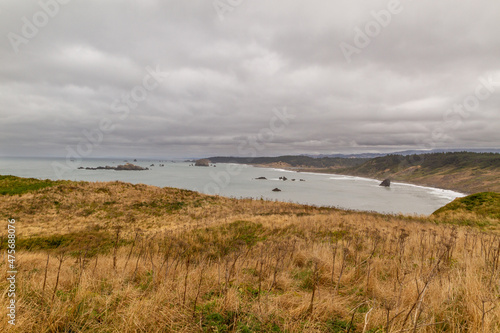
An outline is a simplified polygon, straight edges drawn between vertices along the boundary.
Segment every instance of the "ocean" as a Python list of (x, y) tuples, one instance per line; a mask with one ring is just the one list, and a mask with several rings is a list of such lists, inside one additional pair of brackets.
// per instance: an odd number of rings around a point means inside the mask
[[(233, 164), (218, 164), (208, 167), (197, 167), (188, 162), (181, 161), (141, 160), (126, 160), (136, 165), (151, 168), (145, 171), (79, 170), (78, 167), (116, 166), (126, 162), (122, 159), (89, 159), (72, 161), (61, 158), (12, 158), (0, 157), (0, 174), (43, 179), (60, 179), (95, 182), (112, 181), (121, 181), (137, 184), (139, 183), (161, 187), (172, 187), (197, 191), (207, 194), (239, 198), (253, 198), (322, 206), (328, 206), (346, 209), (394, 214), (428, 215), (439, 208), (464, 194), (453, 191), (393, 182), (389, 188), (379, 186), (380, 181), (372, 179), (339, 175), (311, 173)], [(266, 177), (268, 180), (257, 180), (258, 177)], [(281, 192), (273, 192), (273, 188), (279, 188)], [(286, 181), (280, 180), (279, 177), (287, 177)]]

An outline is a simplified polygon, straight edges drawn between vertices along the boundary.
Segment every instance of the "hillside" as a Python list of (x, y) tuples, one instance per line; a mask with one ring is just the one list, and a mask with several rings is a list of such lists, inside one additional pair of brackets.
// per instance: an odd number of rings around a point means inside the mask
[(342, 168), (358, 166), (370, 159), (366, 158), (352, 158), (330, 157), (315, 158), (307, 156), (281, 156), (277, 157), (257, 157), (253, 158), (249, 157), (212, 157), (208, 159), (213, 163), (234, 163), (258, 165), (287, 167), (294, 168), (307, 168), (311, 167), (316, 168)]
[(381, 180), (389, 178), (395, 181), (409, 182), (415, 184), (455, 190), (465, 193), (474, 193), (487, 191), (500, 192), (500, 154), (496, 153), (449, 152), (445, 153), (437, 153), (413, 155), (388, 155), (371, 159), (365, 158), (350, 158), (332, 157), (314, 158), (307, 156), (289, 156), (248, 158), (240, 157), (213, 157), (209, 159), (214, 163), (242, 163), (270, 167), (278, 167), (301, 171), (342, 174), (372, 178)]
[[(498, 264), (498, 243), (495, 239), (499, 221), (476, 216), (476, 221), (489, 220), (489, 224), (480, 229), (439, 223), (441, 218), (385, 215), (249, 199), (239, 200), (206, 195), (184, 190), (114, 182), (103, 183), (39, 181), (5, 176), (0, 181), (0, 211), (3, 230), (7, 230), (8, 218), (14, 218), (16, 227), (17, 319), (15, 330), (4, 320), (0, 321), (0, 330), (4, 332), (349, 332), (495, 332), (500, 330), (500, 307), (496, 307), (500, 293), (495, 280), (500, 272)], [(6, 260), (0, 263), (1, 289), (8, 290)], [(6, 319), (7, 307), (1, 306), (0, 315)], [(6, 239), (2, 238), (2, 252), (6, 251)], [(5, 306), (8, 300), (5, 292), (1, 299)]]
[(66, 182), (62, 181), (40, 180), (32, 178), (23, 178), (12, 176), (8, 176), (0, 175), (0, 195), (8, 195), (21, 194), (38, 190), (47, 187), (55, 186), (60, 184), (64, 184)]
[(404, 156), (392, 155), (373, 159), (357, 167), (341, 170), (337, 172), (353, 175), (364, 176), (381, 179), (390, 178), (397, 181), (407, 181), (413, 183), (457, 190), (466, 193), (473, 193), (487, 191), (500, 192), (500, 154), (485, 153), (456, 152), (458, 153), (440, 153)]
[(500, 193), (488, 192), (483, 192), (456, 199), (450, 203), (439, 209), (432, 214), (438, 216), (457, 215), (474, 215), (486, 218), (500, 219)]
[(317, 169), (308, 171), (327, 172), (380, 179), (390, 178), (391, 180), (407, 182), (422, 185), (455, 190), (465, 193), (472, 193), (488, 191), (495, 192), (500, 192), (500, 154), (488, 153), (453, 152), (455, 153), (440, 153), (402, 156), (398, 155), (390, 155), (369, 160), (358, 166), (338, 169)]

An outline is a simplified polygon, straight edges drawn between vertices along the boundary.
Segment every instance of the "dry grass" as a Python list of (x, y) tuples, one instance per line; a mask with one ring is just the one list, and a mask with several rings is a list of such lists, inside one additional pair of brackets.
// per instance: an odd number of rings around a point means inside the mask
[[(441, 225), (428, 218), (361, 213), (255, 200), (240, 200), (203, 196), (195, 192), (116, 183), (72, 183), (12, 197), (0, 197), (0, 211), (5, 222), (7, 217), (16, 217), (20, 245), (33, 247), (33, 251), (18, 251), (18, 304), (17, 323), (15, 330), (6, 323), (6, 305), (0, 308), (0, 331), (28, 332), (444, 332), (500, 332), (499, 284), (500, 260), (500, 238), (495, 234), (464, 226)], [(6, 291), (5, 259), (2, 263), (0, 286)], [(55, 234), (62, 236), (59, 248), (46, 240)]]

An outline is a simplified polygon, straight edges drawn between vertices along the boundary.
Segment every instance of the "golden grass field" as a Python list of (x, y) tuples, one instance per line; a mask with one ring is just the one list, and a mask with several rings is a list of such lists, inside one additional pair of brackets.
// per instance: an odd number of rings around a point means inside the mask
[[(465, 213), (448, 213), (445, 217), (382, 215), (259, 200), (223, 198), (182, 190), (116, 182), (108, 183), (65, 182), (19, 195), (0, 195), (1, 229), (6, 231), (8, 218), (16, 219), (17, 305), (16, 326), (7, 323), (7, 292), (2, 293), (0, 332), (395, 332), (500, 332), (500, 238), (497, 233), (499, 220)], [(2, 232), (1, 289), (7, 291), (6, 232)]]

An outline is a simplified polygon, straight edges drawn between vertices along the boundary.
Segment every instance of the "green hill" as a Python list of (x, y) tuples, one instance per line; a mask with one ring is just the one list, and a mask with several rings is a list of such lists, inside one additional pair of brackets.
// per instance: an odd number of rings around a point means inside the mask
[(18, 195), (38, 190), (44, 188), (59, 185), (65, 183), (65, 181), (40, 180), (33, 178), (22, 178), (14, 176), (8, 175), (0, 175), (0, 195)]
[(448, 212), (452, 212), (459, 213), (463, 212), (468, 213), (474, 213), (479, 216), (500, 219), (500, 194), (492, 192), (483, 192), (456, 199), (452, 202), (435, 211), (432, 215), (439, 215)]
[(409, 182), (429, 186), (451, 189), (467, 193), (486, 192), (484, 191), (500, 192), (500, 154), (494, 153), (453, 152), (455, 153), (437, 153), (405, 156), (399, 155), (389, 155), (372, 159), (358, 166), (334, 170), (332, 172), (350, 175), (367, 177), (380, 179), (391, 178), (392, 180)]
[(315, 158), (307, 156), (291, 156), (265, 157), (254, 157), (256, 158), (248, 157), (210, 157), (209, 160), (213, 163), (236, 163), (258, 165), (271, 165), (280, 163), (290, 167), (303, 167), (326, 168), (335, 168), (340, 167), (345, 168), (358, 166), (370, 159), (364, 158), (352, 158), (330, 157)]
[(449, 172), (450, 169), (457, 170), (473, 168), (474, 169), (500, 169), (500, 154), (492, 153), (485, 153), (456, 152), (452, 153), (440, 153), (413, 155), (401, 156), (403, 155), (389, 155), (372, 159), (351, 170), (362, 173), (382, 174), (398, 173), (412, 167), (417, 167), (418, 171), (416, 175), (434, 174), (440, 172)]

